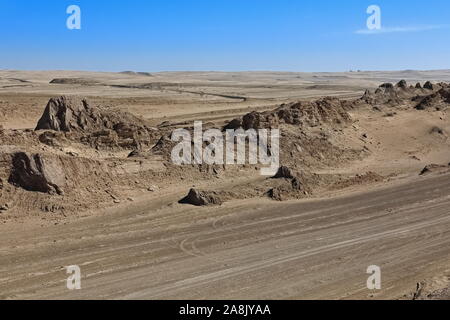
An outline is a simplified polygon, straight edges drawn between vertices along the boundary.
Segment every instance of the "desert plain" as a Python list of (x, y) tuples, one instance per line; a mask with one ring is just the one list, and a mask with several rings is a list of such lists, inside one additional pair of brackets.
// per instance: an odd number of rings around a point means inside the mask
[[(450, 293), (450, 70), (416, 71), (320, 73), (268, 72), (140, 72), (24, 71), (0, 70), (0, 299), (449, 299)], [(206, 128), (280, 129), (280, 173), (273, 177), (261, 177), (258, 165), (175, 165), (170, 161), (171, 133), (178, 128), (192, 129), (194, 121), (202, 121)], [(380, 266), (382, 283), (381, 290), (368, 290), (366, 283), (368, 266)], [(73, 265), (81, 267), (81, 290), (68, 290), (66, 268)]]

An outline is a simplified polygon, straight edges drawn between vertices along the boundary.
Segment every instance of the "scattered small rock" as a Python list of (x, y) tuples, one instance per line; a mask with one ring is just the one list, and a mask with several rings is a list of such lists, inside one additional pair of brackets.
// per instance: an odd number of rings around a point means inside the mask
[(430, 130), (431, 135), (432, 134), (436, 133), (441, 135), (445, 135), (445, 133), (443, 129), (439, 127), (435, 126)]
[(195, 189), (192, 188), (186, 197), (179, 201), (179, 203), (184, 204), (189, 204), (197, 206), (220, 205), (223, 203), (222, 201), (216, 192), (203, 191), (199, 191)]
[(437, 172), (442, 172), (450, 169), (450, 162), (448, 166), (444, 165), (432, 164), (428, 165), (423, 169), (419, 175), (422, 176)]
[(155, 192), (159, 190), (159, 187), (154, 185), (152, 185), (146, 189), (150, 192)]

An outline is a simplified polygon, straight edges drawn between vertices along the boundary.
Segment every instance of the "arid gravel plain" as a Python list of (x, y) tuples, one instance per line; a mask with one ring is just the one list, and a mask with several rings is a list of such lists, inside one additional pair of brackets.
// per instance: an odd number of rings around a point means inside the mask
[[(155, 73), (126, 71), (118, 73), (63, 71), (24, 71), (0, 70), (0, 299), (449, 299), (450, 280), (450, 70), (328, 73), (247, 72), (175, 72)], [(174, 145), (170, 135), (178, 128), (192, 130), (195, 121), (202, 121), (205, 129), (280, 129), (280, 169), (275, 177), (260, 176), (260, 165), (175, 165), (170, 158)], [(81, 290), (68, 290), (66, 268), (74, 264), (81, 268)], [(381, 267), (382, 289), (367, 289), (367, 268), (373, 265)]]

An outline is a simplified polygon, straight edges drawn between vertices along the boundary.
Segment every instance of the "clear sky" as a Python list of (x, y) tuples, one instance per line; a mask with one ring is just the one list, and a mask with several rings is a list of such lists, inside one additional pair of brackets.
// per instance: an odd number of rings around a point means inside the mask
[[(450, 69), (450, 0), (210, 0), (0, 0), (0, 69), (124, 71), (128, 70), (141, 71), (214, 70), (233, 71), (256, 70), (306, 71), (346, 71), (351, 70)], [(374, 33), (366, 32), (367, 7), (374, 4), (381, 8), (382, 30)], [(66, 27), (67, 7), (74, 4), (81, 8), (81, 30), (70, 30)]]

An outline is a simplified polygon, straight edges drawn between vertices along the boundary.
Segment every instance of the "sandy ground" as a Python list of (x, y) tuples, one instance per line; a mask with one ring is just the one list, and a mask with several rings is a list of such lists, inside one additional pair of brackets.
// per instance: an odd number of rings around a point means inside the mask
[[(1, 270), (0, 291), (3, 299), (88, 299), (299, 299), (410, 298), (418, 282), (429, 279), (431, 275), (445, 274), (449, 272), (450, 218), (448, 214), (450, 180), (448, 174), (424, 178), (409, 179), (366, 192), (318, 200), (286, 203), (279, 205), (263, 201), (252, 201), (233, 203), (213, 210), (171, 205), (170, 196), (159, 200), (65, 225), (41, 228), (23, 228), (19, 226), (4, 228), (0, 234)], [(81, 291), (68, 291), (65, 285), (65, 265), (80, 265), (83, 274)], [(370, 292), (366, 287), (366, 268), (371, 265), (381, 266), (383, 290)], [(448, 284), (448, 278), (441, 277), (439, 285)]]
[[(420, 282), (422, 298), (436, 291), (435, 298), (445, 298), (450, 276), (450, 210), (450, 179), (448, 173), (417, 177), (420, 170), (430, 163), (445, 164), (450, 163), (450, 146), (448, 137), (431, 134), (431, 129), (437, 126), (450, 133), (450, 120), (446, 112), (423, 112), (398, 109), (396, 115), (386, 117), (371, 110), (354, 110), (351, 115), (357, 121), (342, 132), (342, 141), (365, 146), (372, 152), (367, 158), (340, 166), (316, 168), (320, 174), (357, 174), (371, 171), (390, 178), (384, 183), (356, 186), (343, 191), (329, 192), (311, 200), (301, 200), (279, 203), (265, 199), (253, 199), (228, 202), (219, 207), (199, 208), (175, 204), (191, 185), (224, 186), (239, 182), (239, 178), (227, 181), (201, 182), (169, 182), (154, 194), (132, 194), (136, 201), (93, 212), (82, 212), (69, 217), (36, 216), (0, 224), (0, 298), (7, 299), (206, 299), (412, 299)], [(88, 97), (95, 103), (113, 106), (148, 119), (156, 125), (164, 121), (175, 123), (203, 120), (222, 125), (225, 121), (253, 110), (268, 110), (281, 103), (316, 98), (328, 95), (349, 98), (360, 97), (366, 88), (374, 88), (383, 82), (395, 82), (403, 78), (413, 83), (420, 80), (450, 81), (450, 71), (430, 71), (327, 73), (312, 74), (263, 72), (243, 73), (157, 73), (153, 74), (68, 72), (62, 71), (24, 72), (0, 70), (0, 124), (11, 129), (34, 128), (49, 98), (63, 94), (75, 94)], [(65, 266), (80, 265), (82, 272), (82, 291), (67, 291)], [(382, 270), (382, 291), (369, 291), (366, 287), (368, 265), (379, 265)], [(77, 78), (78, 84), (48, 84), (54, 78)]]

